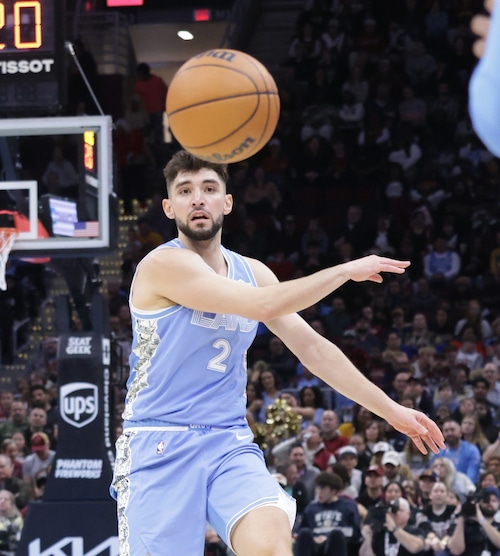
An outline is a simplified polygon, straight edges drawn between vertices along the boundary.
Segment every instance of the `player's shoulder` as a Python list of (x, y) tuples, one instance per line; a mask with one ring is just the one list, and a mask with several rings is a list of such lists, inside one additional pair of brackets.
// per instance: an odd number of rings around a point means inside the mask
[(257, 285), (261, 286), (268, 285), (278, 282), (277, 278), (270, 268), (261, 261), (250, 257), (244, 256), (244, 259), (248, 264), (252, 271), (257, 282)]

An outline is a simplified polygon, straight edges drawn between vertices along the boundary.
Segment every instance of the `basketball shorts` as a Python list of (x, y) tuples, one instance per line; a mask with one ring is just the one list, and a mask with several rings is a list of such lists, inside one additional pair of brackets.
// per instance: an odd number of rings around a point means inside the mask
[(115, 472), (110, 492), (117, 501), (120, 556), (172, 556), (176, 555), (203, 556), (205, 531), (207, 520), (229, 547), (232, 528), (250, 510), (264, 506), (278, 506), (288, 515), (291, 529), (294, 523), (296, 507), (295, 502), (268, 472), (261, 450), (252, 442), (253, 436), (249, 428), (214, 429), (210, 427), (172, 426), (126, 428), (117, 441)]

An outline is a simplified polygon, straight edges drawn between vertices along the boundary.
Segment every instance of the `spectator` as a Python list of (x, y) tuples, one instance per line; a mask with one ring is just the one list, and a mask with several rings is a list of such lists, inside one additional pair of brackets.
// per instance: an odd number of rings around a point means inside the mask
[(430, 454), (428, 453), (424, 455), (415, 447), (410, 438), (406, 440), (403, 450), (400, 454), (401, 463), (408, 467), (413, 477), (419, 477), (428, 467), (430, 458)]
[(325, 445), (329, 452), (330, 452), (336, 456), (337, 452), (340, 448), (349, 444), (349, 439), (346, 437), (341, 435), (338, 429), (339, 421), (337, 414), (332, 410), (324, 410), (321, 417), (320, 430), (321, 436)]
[(346, 329), (350, 328), (352, 320), (351, 315), (347, 313), (344, 298), (336, 296), (331, 299), (331, 311), (326, 315), (325, 320), (328, 334), (334, 341), (340, 338)]
[(366, 470), (370, 465), (371, 453), (366, 446), (364, 439), (362, 434), (355, 433), (351, 435), (349, 441), (349, 445), (354, 446), (357, 452), (358, 458), (357, 469), (360, 469), (362, 471)]
[(355, 497), (358, 498), (362, 485), (362, 472), (356, 468), (358, 463), (358, 455), (357, 450), (352, 446), (348, 445), (339, 449), (337, 453), (339, 462), (347, 471), (350, 486), (355, 490)]
[(158, 146), (164, 143), (163, 115), (165, 110), (166, 98), (168, 90), (168, 86), (162, 78), (152, 73), (149, 65), (145, 63), (139, 63), (136, 69), (137, 78), (133, 85), (133, 92), (139, 95), (142, 99), (145, 109), (149, 115), (148, 138), (152, 144)]
[(273, 370), (269, 368), (263, 369), (258, 378), (258, 396), (262, 398), (263, 402), (258, 417), (258, 421), (264, 423), (266, 420), (266, 414), (267, 408), (275, 402), (281, 396), (281, 390), (278, 388), (276, 375)]
[(413, 317), (412, 325), (403, 338), (402, 348), (413, 356), (417, 352), (420, 347), (433, 345), (434, 335), (429, 329), (427, 323), (427, 319), (423, 313), (416, 313)]
[(310, 467), (314, 466), (321, 471), (325, 471), (327, 466), (336, 462), (335, 456), (325, 448), (320, 435), (319, 427), (314, 424), (310, 424), (307, 428), (303, 430), (296, 436), (279, 442), (272, 450), (272, 454), (277, 460), (282, 459), (284, 455), (288, 453), (293, 446), (299, 443), (303, 446), (306, 461), (306, 465)]
[(54, 429), (57, 425), (59, 411), (56, 400), (52, 401), (46, 388), (41, 385), (35, 385), (30, 388), (31, 398), (31, 407), (42, 407), (45, 411), (47, 415), (47, 427), (50, 429)]
[(8, 490), (0, 490), (0, 551), (7, 556), (16, 553), (17, 547), (20, 540), (24, 522), (23, 518), (19, 510), (16, 506), (14, 494)]
[(55, 439), (53, 435), (54, 429), (50, 429), (47, 425), (47, 413), (42, 407), (35, 407), (30, 412), (28, 418), (29, 425), (23, 431), (28, 449), (31, 450), (31, 443), (32, 435), (37, 432), (44, 432), (49, 438), (51, 443), (55, 443)]
[(421, 525), (422, 529), (427, 530), (426, 541), (426, 546), (431, 548), (436, 552), (443, 551), (447, 548), (447, 544), (449, 540), (449, 531), (456, 518), (455, 513), (458, 507), (448, 503), (448, 497), (449, 491), (447, 485), (440, 481), (433, 483), (429, 498), (429, 504), (423, 508), (422, 512), (426, 519)]
[(432, 461), (430, 470), (435, 473), (437, 479), (443, 482), (447, 485), (449, 490), (453, 492), (457, 495), (461, 502), (465, 501), (466, 496), (476, 490), (475, 484), (471, 480), (466, 474), (456, 470), (455, 466), (449, 458), (445, 457), (436, 457)]
[(299, 392), (299, 405), (293, 410), (302, 416), (302, 428), (305, 429), (311, 424), (316, 424), (319, 428), (321, 421), (321, 417), (325, 408), (325, 404), (323, 399), (323, 395), (320, 388), (317, 386), (303, 386)]
[(291, 446), (288, 462), (295, 464), (298, 474), (298, 479), (305, 487), (309, 501), (314, 500), (315, 488), (315, 479), (320, 472), (317, 467), (311, 466), (306, 463), (306, 457), (304, 447), (300, 442), (297, 442)]
[(455, 527), (450, 533), (450, 538), (448, 542), (448, 548), (452, 554), (457, 556), (464, 555), (496, 554), (500, 546), (500, 523), (494, 518), (499, 508), (500, 493), (496, 487), (488, 487), (481, 492), (480, 501), (470, 508), (470, 513), (464, 513), (464, 509), (462, 506), (462, 513), (458, 518)]
[(382, 470), (376, 466), (369, 466), (364, 476), (364, 484), (365, 488), (356, 500), (360, 511), (361, 519), (364, 520), (369, 509), (382, 501), (383, 490), (382, 489)]
[(297, 514), (296, 523), (300, 523), (304, 510), (308, 503), (309, 499), (306, 489), (303, 483), (298, 480), (298, 471), (295, 464), (289, 462), (277, 468), (277, 472), (283, 475), (286, 480), (286, 484), (282, 485), (285, 491), (296, 500), (297, 506)]
[(48, 436), (42, 432), (35, 432), (31, 438), (31, 446), (32, 454), (27, 456), (23, 464), (23, 479), (30, 487), (33, 499), (41, 499), (41, 494), (40, 489), (37, 485), (37, 480), (43, 477), (47, 478), (49, 474), (51, 466), (55, 456), (55, 452), (50, 449), (50, 441)]
[(78, 176), (73, 163), (67, 159), (61, 146), (57, 145), (53, 148), (52, 159), (47, 166), (41, 180), (47, 185), (48, 192), (54, 195), (76, 199), (78, 198)]
[(295, 377), (297, 363), (297, 359), (292, 354), (285, 345), (281, 339), (276, 336), (272, 335), (269, 340), (268, 347), (268, 354), (266, 361), (279, 376), (281, 384), (286, 387), (290, 386)]
[(23, 510), (28, 504), (30, 500), (30, 488), (23, 480), (13, 476), (13, 465), (9, 457), (3, 454), (0, 454), (0, 490), (7, 490), (14, 495), (16, 505), (19, 510)]
[(2, 454), (8, 455), (12, 462), (13, 466), (13, 476), (23, 479), (22, 471), (22, 468), (24, 460), (24, 457), (19, 458), (19, 450), (17, 445), (15, 441), (10, 438), (6, 438), (2, 443)]
[(343, 486), (342, 481), (339, 477), (331, 473), (323, 472), (318, 475), (315, 480), (316, 490), (316, 499), (305, 508), (296, 542), (297, 552), (302, 556), (314, 556), (317, 552), (317, 547), (322, 545), (322, 554), (330, 556), (347, 556), (359, 543), (360, 521), (358, 510), (355, 502), (339, 496)]
[(492, 336), (492, 329), (490, 324), (482, 315), (482, 310), (481, 305), (478, 299), (471, 299), (468, 303), (465, 317), (459, 320), (456, 324), (454, 331), (455, 337), (459, 338), (466, 329), (471, 329), (479, 340), (486, 340)]
[(450, 282), (459, 274), (461, 261), (459, 254), (448, 247), (446, 239), (442, 237), (438, 237), (434, 242), (434, 250), (423, 257), (425, 275), (430, 282), (431, 286), (434, 291), (439, 291), (445, 289), (449, 286)]
[(381, 460), (383, 473), (383, 486), (393, 482), (402, 482), (401, 467), (401, 459), (399, 453), (393, 450), (389, 450), (384, 453)]
[(457, 471), (465, 473), (474, 484), (476, 484), (479, 476), (481, 460), (481, 455), (479, 449), (474, 445), (466, 441), (461, 439), (462, 434), (459, 424), (453, 420), (448, 420), (443, 425), (443, 435), (448, 446), (438, 454), (433, 456), (433, 459), (445, 457), (453, 463)]
[[(465, 329), (461, 337), (461, 345), (456, 356), (456, 363), (463, 363), (471, 370), (478, 369), (482, 367), (484, 360), (482, 355), (478, 349), (478, 339), (472, 329)], [(489, 384), (486, 380), (486, 390), (489, 391)]]
[(464, 416), (460, 424), (462, 435), (462, 439), (477, 447), (482, 455), (490, 444), (482, 431), (479, 421), (475, 415), (470, 415), (468, 416)]
[(11, 414), (7, 421), (2, 424), (0, 428), (0, 433), (2, 438), (11, 438), (15, 432), (22, 432), (30, 425), (27, 416), (27, 406), (25, 402), (15, 400), (12, 404), (11, 409)]
[(433, 485), (439, 480), (440, 480), (436, 472), (429, 468), (417, 475), (418, 493), (417, 503), (419, 508), (424, 508), (430, 504), (430, 495)]
[(364, 540), (359, 552), (359, 556), (384, 556), (388, 554), (397, 554), (402, 556), (411, 553), (416, 554), (424, 551), (424, 533), (419, 529), (409, 524), (411, 512), (409, 501), (401, 497), (392, 505), (395, 510), (386, 510), (383, 522), (383, 527), (374, 527), (370, 524), (363, 525), (362, 534)]

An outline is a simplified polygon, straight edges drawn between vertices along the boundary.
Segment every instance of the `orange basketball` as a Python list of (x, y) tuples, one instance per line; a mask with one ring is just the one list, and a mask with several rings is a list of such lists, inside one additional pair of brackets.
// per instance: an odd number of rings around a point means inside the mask
[(176, 72), (169, 87), (166, 104), (166, 110), (171, 131), (183, 148), (199, 158), (212, 162), (229, 163), (241, 161), (250, 157), (262, 149), (274, 133), (279, 117), (280, 104), (277, 87), (271, 75), (261, 63), (249, 55), (240, 51), (228, 49), (216, 49), (200, 53), (189, 60)]

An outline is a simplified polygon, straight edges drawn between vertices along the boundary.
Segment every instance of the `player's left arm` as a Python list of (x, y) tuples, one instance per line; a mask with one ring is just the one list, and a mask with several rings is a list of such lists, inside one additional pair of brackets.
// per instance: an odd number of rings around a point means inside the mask
[[(438, 426), (423, 413), (399, 405), (368, 379), (358, 370), (337, 346), (316, 332), (297, 314), (290, 314), (265, 323), (270, 330), (279, 337), (304, 365), (313, 373), (333, 388), (387, 421), (395, 428), (411, 438), (422, 453), (428, 453), (424, 443), (435, 453), (445, 447), (443, 437)], [(257, 261), (251, 261), (252, 270), (260, 286), (269, 285), (278, 281), (271, 270)]]

